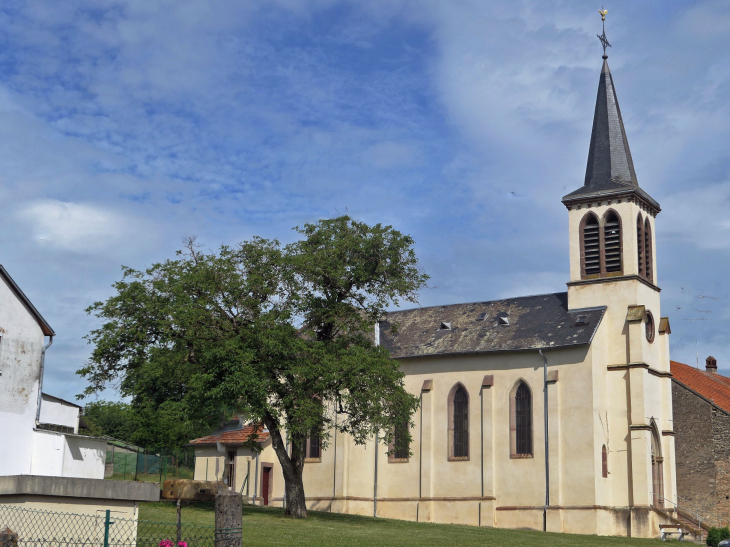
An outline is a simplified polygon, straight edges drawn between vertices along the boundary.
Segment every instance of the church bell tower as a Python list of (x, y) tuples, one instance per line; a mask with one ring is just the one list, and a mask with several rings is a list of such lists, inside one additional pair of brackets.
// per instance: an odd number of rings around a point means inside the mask
[(563, 197), (562, 202), (569, 211), (570, 257), (570, 274), (568, 304), (570, 309), (616, 304), (652, 306), (659, 316), (655, 244), (655, 219), (660, 210), (660, 205), (639, 186), (613, 80), (604, 51), (595, 109), (584, 185)]

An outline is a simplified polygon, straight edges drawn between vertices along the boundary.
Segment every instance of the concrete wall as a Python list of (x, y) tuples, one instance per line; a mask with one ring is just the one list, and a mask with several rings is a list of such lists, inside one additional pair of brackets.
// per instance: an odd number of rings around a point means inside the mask
[(40, 375), (40, 361), (44, 338), (42, 331), (35, 319), (13, 293), (4, 280), (0, 279), (0, 438), (5, 440), (0, 445), (0, 476), (30, 473), (33, 448), (32, 437), (35, 424)]

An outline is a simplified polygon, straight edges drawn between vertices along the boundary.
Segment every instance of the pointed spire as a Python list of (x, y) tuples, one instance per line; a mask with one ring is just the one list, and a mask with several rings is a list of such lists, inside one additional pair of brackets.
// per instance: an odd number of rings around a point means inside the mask
[(607, 58), (604, 54), (604, 61), (600, 77), (588, 158), (585, 181), (585, 185), (600, 188), (610, 181), (639, 187), (638, 183), (611, 73), (607, 62)]

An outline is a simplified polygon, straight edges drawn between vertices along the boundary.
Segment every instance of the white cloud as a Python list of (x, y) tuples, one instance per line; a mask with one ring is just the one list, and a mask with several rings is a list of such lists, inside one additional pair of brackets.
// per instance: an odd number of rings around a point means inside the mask
[(106, 208), (82, 203), (64, 202), (53, 200), (44, 200), (27, 204), (19, 209), (18, 217), (33, 227), (29, 235), (53, 248), (77, 253), (92, 254), (98, 253), (111, 254), (118, 252), (119, 246), (127, 246), (132, 241), (139, 242), (138, 237), (141, 226), (139, 221), (134, 221)]

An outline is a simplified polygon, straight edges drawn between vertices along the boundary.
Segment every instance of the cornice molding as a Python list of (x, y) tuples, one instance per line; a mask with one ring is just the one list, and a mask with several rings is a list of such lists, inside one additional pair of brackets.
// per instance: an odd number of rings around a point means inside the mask
[(565, 283), (568, 287), (612, 282), (627, 281), (639, 281), (643, 284), (656, 291), (661, 292), (660, 288), (639, 275), (633, 274), (620, 276), (608, 277), (572, 281)]

